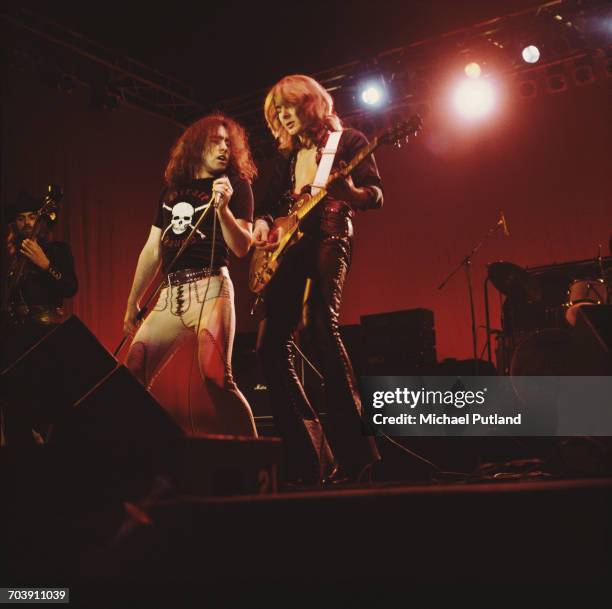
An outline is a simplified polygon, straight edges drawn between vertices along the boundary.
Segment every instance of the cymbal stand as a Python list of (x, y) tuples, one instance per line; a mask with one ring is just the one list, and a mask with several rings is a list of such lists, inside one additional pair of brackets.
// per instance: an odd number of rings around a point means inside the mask
[(503, 228), (503, 221), (500, 219), (484, 233), (480, 240), (462, 260), (438, 286), (438, 290), (442, 290), (454, 275), (463, 267), (466, 275), (470, 306), (473, 358), (475, 365), (474, 375), (478, 375), (478, 362), (477, 333), (473, 293), (471, 269), (473, 257), (479, 250), (488, 238), (490, 238), (500, 227)]

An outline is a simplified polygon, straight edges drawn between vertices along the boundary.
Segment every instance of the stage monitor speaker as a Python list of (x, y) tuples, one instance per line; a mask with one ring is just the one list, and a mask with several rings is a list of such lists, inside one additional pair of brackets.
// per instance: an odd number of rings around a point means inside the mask
[(102, 488), (108, 488), (122, 496), (138, 496), (147, 490), (157, 475), (172, 475), (177, 441), (184, 436), (182, 429), (130, 372), (125, 366), (118, 366), (76, 402), (70, 410), (55, 423), (48, 439), (49, 447), (64, 454), (73, 464), (75, 475), (89, 478)]
[(66, 415), (56, 423), (50, 441), (53, 445), (86, 446), (111, 452), (117, 456), (129, 455), (139, 451), (163, 448), (169, 442), (184, 435), (179, 426), (124, 365), (120, 365), (99, 382), (77, 401)]
[(3, 401), (8, 407), (21, 407), (30, 409), (35, 419), (42, 422), (54, 422), (64, 409), (68, 408), (78, 400), (117, 366), (117, 361), (99, 342), (93, 334), (78, 317), (72, 316), (52, 330), (41, 340), (33, 346), (0, 375), (0, 384)]
[(269, 494), (277, 492), (281, 487), (283, 455), (282, 443), (279, 438), (256, 438), (235, 436), (202, 435), (198, 437), (187, 437), (177, 443), (176, 464), (176, 491), (181, 494), (195, 496), (226, 496), (240, 494)]

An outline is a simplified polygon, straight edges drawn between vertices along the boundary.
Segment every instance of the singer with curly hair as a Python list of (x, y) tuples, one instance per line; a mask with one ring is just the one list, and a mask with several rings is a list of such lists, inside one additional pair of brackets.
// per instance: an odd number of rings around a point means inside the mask
[[(187, 433), (209, 432), (222, 434), (256, 436), (253, 414), (248, 403), (234, 382), (231, 366), (231, 357), (235, 328), (234, 291), (228, 270), (230, 249), (237, 257), (245, 257), (251, 245), (253, 214), (253, 198), (251, 183), (257, 172), (253, 161), (244, 129), (232, 119), (220, 114), (213, 114), (198, 120), (181, 135), (171, 151), (165, 172), (166, 187), (159, 202), (151, 231), (139, 257), (124, 319), (124, 333), (134, 335), (125, 364), (147, 388), (184, 340), (195, 334), (198, 346), (199, 371), (211, 400), (208, 410), (186, 398), (178, 421)], [(139, 302), (159, 268), (165, 279), (156, 303), (144, 322), (138, 327)], [(167, 268), (190, 235), (188, 244), (172, 268)]]

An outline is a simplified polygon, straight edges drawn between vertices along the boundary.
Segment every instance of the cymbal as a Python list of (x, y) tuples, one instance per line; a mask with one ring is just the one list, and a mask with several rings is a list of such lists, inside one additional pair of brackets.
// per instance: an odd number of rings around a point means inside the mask
[(516, 264), (504, 261), (500, 261), (491, 263), (487, 266), (489, 279), (494, 286), (502, 293), (507, 296), (519, 290), (526, 288), (529, 278), (527, 271)]

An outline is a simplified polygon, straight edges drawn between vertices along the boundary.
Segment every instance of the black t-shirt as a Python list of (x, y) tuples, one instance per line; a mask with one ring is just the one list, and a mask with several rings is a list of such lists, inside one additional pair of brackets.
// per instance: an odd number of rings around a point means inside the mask
[[(194, 180), (173, 191), (166, 190), (162, 195), (153, 225), (162, 229), (162, 253), (163, 269), (166, 269), (197, 222), (202, 213), (207, 213), (191, 241), (173, 268), (173, 271), (190, 268), (201, 269), (210, 266), (213, 237), (213, 224), (214, 210), (208, 211), (214, 177)], [(253, 194), (250, 184), (240, 177), (230, 175), (229, 179), (233, 189), (233, 193), (228, 206), (236, 218), (253, 222)], [(223, 236), (220, 224), (217, 217), (213, 269), (229, 264), (229, 250)]]

